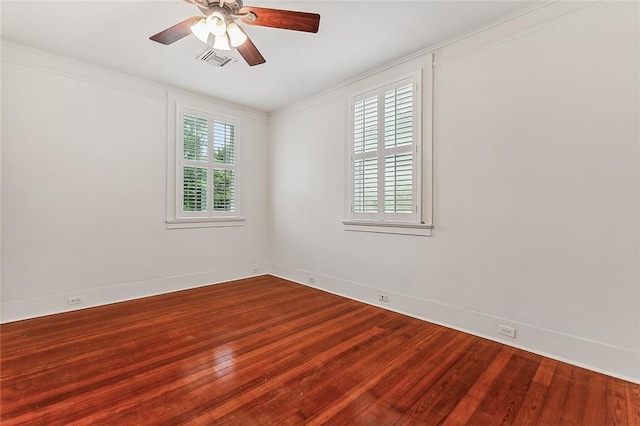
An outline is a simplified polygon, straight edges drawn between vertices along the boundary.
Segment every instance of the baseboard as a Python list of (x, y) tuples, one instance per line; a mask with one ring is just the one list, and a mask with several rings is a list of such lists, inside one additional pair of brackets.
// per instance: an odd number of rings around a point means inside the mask
[[(148, 280), (124, 283), (111, 286), (87, 289), (65, 293), (60, 293), (34, 298), (12, 301), (3, 301), (0, 305), (0, 322), (5, 323), (104, 305), (183, 290), (205, 286), (263, 274), (266, 272), (267, 264), (262, 263), (243, 266), (238, 266), (191, 274), (166, 277)], [(67, 305), (67, 297), (82, 296), (83, 304), (75, 305)]]
[[(266, 269), (272, 275), (298, 283), (423, 320), (444, 326), (574, 365), (636, 383), (640, 383), (640, 367), (638, 363), (639, 354), (633, 351), (578, 337), (521, 323), (428, 300), (376, 288), (360, 283), (349, 281), (279, 264), (270, 263)], [(516, 339), (502, 337), (496, 333), (498, 324), (503, 324), (517, 329)], [(381, 303), (376, 300), (379, 293), (389, 294), (389, 303)], [(313, 283), (309, 283), (309, 276), (313, 276)]]

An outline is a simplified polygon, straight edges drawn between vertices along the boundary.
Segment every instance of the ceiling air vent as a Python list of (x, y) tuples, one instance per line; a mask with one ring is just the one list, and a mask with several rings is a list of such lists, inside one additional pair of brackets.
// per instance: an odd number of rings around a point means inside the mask
[(224, 67), (232, 64), (238, 60), (234, 57), (228, 56), (218, 51), (215, 51), (209, 48), (208, 48), (197, 57), (197, 59), (213, 66), (220, 67)]

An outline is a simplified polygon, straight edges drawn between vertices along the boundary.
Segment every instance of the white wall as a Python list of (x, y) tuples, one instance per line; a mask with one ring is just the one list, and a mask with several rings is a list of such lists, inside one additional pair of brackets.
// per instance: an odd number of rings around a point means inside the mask
[(8, 321), (68, 310), (67, 296), (82, 296), (86, 307), (252, 275), (254, 266), (267, 261), (267, 140), (267, 118), (265, 114), (230, 105), (217, 105), (225, 110), (245, 114), (247, 118), (243, 131), (244, 177), (245, 227), (166, 230), (167, 136), (167, 88), (150, 83), (5, 44), (3, 48), (2, 79), (2, 321)]
[[(639, 252), (639, 209), (638, 3), (553, 5), (436, 51), (434, 123), (434, 236), (430, 238), (344, 231), (341, 223), (344, 187), (343, 158), (345, 142), (346, 97), (351, 89), (364, 84), (361, 80), (275, 113), (270, 127), (271, 255), (273, 273), (305, 284), (311, 274), (317, 287), (375, 304), (378, 291), (390, 294), (389, 308), (633, 380), (640, 380)], [(401, 74), (421, 61), (416, 58), (380, 73), (385, 76)], [(514, 341), (497, 335), (497, 323), (516, 327), (519, 333)], [(567, 6), (577, 10), (567, 14)]]

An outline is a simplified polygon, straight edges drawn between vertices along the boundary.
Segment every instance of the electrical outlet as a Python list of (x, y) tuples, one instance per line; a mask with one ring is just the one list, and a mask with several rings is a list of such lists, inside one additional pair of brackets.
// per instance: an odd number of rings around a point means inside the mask
[(81, 304), (83, 300), (84, 299), (80, 296), (76, 296), (74, 297), (68, 297), (67, 300), (68, 305), (72, 305)]
[(315, 277), (313, 275), (309, 275), (308, 278), (308, 283), (313, 284), (315, 283)]
[(388, 303), (389, 301), (389, 296), (384, 294), (378, 294), (378, 301)]
[(514, 328), (499, 324), (498, 327), (498, 333), (502, 335), (504, 335), (511, 338), (515, 338), (516, 336), (516, 329)]

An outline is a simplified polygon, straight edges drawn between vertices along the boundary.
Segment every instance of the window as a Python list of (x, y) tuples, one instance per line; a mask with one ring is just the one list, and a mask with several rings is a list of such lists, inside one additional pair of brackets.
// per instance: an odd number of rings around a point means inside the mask
[[(422, 164), (421, 103), (422, 97), (420, 72), (411, 77), (358, 94), (351, 98), (349, 139), (350, 143), (349, 186), (349, 210), (348, 219), (344, 221), (348, 230), (363, 230), (379, 232), (406, 233), (416, 233), (389, 230), (390, 227), (401, 228), (431, 228), (422, 221)], [(353, 229), (357, 225), (370, 227), (366, 229)], [(372, 229), (374, 225), (385, 229)]]
[(241, 220), (238, 213), (238, 119), (222, 116), (180, 106), (176, 106), (176, 141), (175, 218), (167, 221), (170, 225), (177, 223), (210, 223), (203, 226), (215, 226), (215, 222), (225, 222)]

